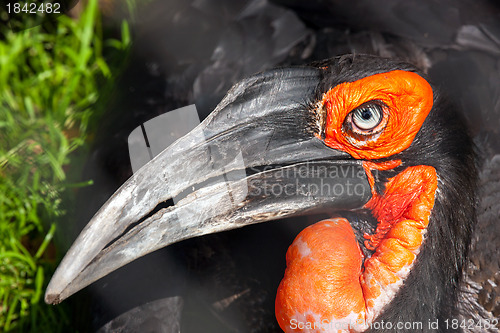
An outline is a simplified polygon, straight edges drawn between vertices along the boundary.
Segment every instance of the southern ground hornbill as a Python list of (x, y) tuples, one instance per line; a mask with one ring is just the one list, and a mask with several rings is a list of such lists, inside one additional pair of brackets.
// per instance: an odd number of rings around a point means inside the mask
[[(326, 212), (332, 217), (307, 228), (298, 235), (287, 252), (287, 270), (277, 292), (275, 315), (283, 331), (321, 332), (387, 330), (410, 331), (460, 331), (460, 321), (468, 311), (476, 311), (468, 325), (480, 325), (482, 331), (492, 321), (480, 321), (481, 313), (464, 297), (461, 282), (476, 218), (477, 184), (478, 179), (473, 145), (463, 121), (455, 106), (427, 81), (424, 74), (408, 63), (371, 56), (347, 55), (306, 66), (271, 70), (245, 79), (233, 87), (211, 115), (198, 127), (164, 151), (130, 178), (98, 212), (70, 249), (48, 287), (46, 300), (53, 304), (58, 302), (119, 267), (147, 253), (184, 239), (285, 217), (310, 213)], [(164, 208), (157, 206), (179, 195), (177, 204)]]
[[(175, 205), (177, 216), (168, 215), (187, 229), (181, 232), (211, 232), (209, 223), (202, 228), (186, 227), (206, 219), (224, 230), (224, 217), (245, 225), (254, 213), (253, 222), (302, 213), (307, 217), (288, 218), (182, 241), (128, 264), (86, 288), (100, 301), (94, 307), (94, 329), (127, 310), (100, 331), (147, 331), (182, 332), (279, 332), (279, 323), (299, 326), (322, 319), (349, 318), (355, 329), (363, 330), (362, 318), (373, 331), (396, 331), (380, 323), (422, 323), (422, 330), (437, 331), (433, 325), (438, 318), (440, 331), (488, 331), (479, 318), (491, 318), (500, 312), (498, 289), (498, 199), (500, 161), (496, 158), (483, 165), (480, 180), (479, 225), (472, 234), (474, 207), (475, 165), (457, 108), (464, 110), (472, 133), (487, 159), (498, 153), (498, 66), (497, 12), (488, 1), (456, 2), (388, 1), (381, 5), (355, 0), (345, 3), (334, 1), (268, 1), (173, 0), (156, 2), (137, 32), (131, 79), (124, 79), (122, 102), (94, 153), (106, 163), (107, 177), (91, 175), (97, 186), (81, 190), (82, 210), (94, 211), (129, 177), (126, 137), (134, 127), (165, 111), (195, 103), (202, 119), (212, 110), (232, 84), (244, 78), (220, 104), (218, 112), (205, 120), (202, 133), (196, 131), (180, 145), (179, 167), (163, 165), (155, 169), (174, 174), (149, 187), (155, 174), (135, 177), (144, 191), (129, 201), (123, 191), (115, 196), (115, 205), (125, 207), (119, 216), (108, 217), (99, 233), (102, 238), (78, 252), (67, 275), (79, 275), (62, 294), (61, 299), (101, 275), (148, 250), (148, 240), (140, 244), (132, 239), (121, 251), (113, 252), (137, 231), (155, 227), (147, 218), (163, 213), (159, 209)], [(399, 104), (369, 94), (370, 89), (383, 84), (380, 74), (388, 73), (387, 95), (405, 87), (397, 71), (414, 72), (414, 67), (401, 62), (358, 56), (341, 58), (300, 68), (287, 68), (344, 53), (371, 53), (387, 57), (400, 57), (424, 70), (406, 81), (419, 101), (401, 100)], [(409, 115), (395, 118), (392, 113), (413, 105), (426, 105), (426, 82), (437, 82), (451, 94), (451, 105), (432, 84), (432, 110), (424, 118), (425, 108), (411, 111), (423, 118), (411, 124)], [(77, 269), (106, 245), (107, 249), (80, 275)], [(463, 267), (469, 238), (474, 238), (471, 262)], [(150, 243), (176, 226), (175, 222), (151, 235)], [(436, 172), (437, 188), (431, 205), (432, 189), (432, 167)], [(407, 211), (402, 222), (388, 206)], [(81, 305), (85, 299), (80, 292), (68, 301)], [(108, 188), (97, 185), (115, 177), (117, 182)], [(178, 193), (173, 201), (167, 199), (193, 182), (195, 187)], [(418, 234), (432, 205), (428, 226)], [(251, 74), (278, 66), (288, 67), (255, 75)], [(277, 289), (279, 295), (277, 322), (274, 313)], [(136, 118), (133, 125), (122, 126), (130, 115)], [(302, 320), (295, 316), (294, 309), (307, 312)], [(331, 267), (313, 264), (325, 261), (336, 264)], [(290, 246), (285, 280), (285, 253)], [(339, 216), (347, 219), (314, 223)], [(219, 177), (220, 165), (227, 164), (223, 176)], [(226, 191), (216, 185), (219, 181), (229, 186)], [(50, 286), (64, 288), (61, 279)], [(304, 293), (311, 289), (325, 297)], [(323, 269), (323, 277), (310, 274)], [(297, 16), (284, 6), (295, 7)], [(390, 140), (393, 146), (378, 144)], [(342, 270), (334, 269), (342, 261)], [(292, 288), (300, 284), (300, 293)], [(334, 299), (332, 304), (319, 303)]]

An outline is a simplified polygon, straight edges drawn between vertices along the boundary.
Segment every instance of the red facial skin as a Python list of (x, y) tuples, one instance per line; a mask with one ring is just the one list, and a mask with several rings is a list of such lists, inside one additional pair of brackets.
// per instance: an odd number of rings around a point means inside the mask
[[(372, 190), (372, 199), (365, 205), (377, 219), (378, 224), (374, 235), (365, 235), (365, 246), (376, 252), (362, 264), (363, 255), (349, 223), (345, 218), (324, 220), (303, 230), (297, 237), (287, 252), (287, 268), (283, 279), (278, 289), (276, 301), (276, 316), (281, 329), (286, 332), (362, 332), (380, 314), (386, 304), (390, 302), (408, 274), (423, 243), (437, 188), (437, 174), (433, 167), (421, 165), (409, 167), (388, 181), (383, 195), (375, 192), (372, 171), (393, 169), (403, 163), (399, 160), (389, 160), (383, 163), (377, 163), (369, 160), (391, 157), (409, 147), (433, 106), (433, 90), (424, 78), (415, 73), (397, 70), (364, 78), (357, 81), (338, 85), (324, 95), (322, 103), (327, 113), (324, 143), (330, 147), (347, 152), (355, 158), (362, 159)], [(345, 125), (346, 119), (352, 110), (369, 101), (381, 102), (383, 106), (383, 119), (376, 128), (365, 136), (350, 132)]]

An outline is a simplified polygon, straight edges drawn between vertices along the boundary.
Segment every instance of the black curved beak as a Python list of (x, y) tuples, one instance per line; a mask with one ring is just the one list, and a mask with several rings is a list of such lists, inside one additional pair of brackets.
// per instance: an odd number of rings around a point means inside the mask
[[(323, 116), (310, 104), (320, 80), (320, 71), (314, 68), (290, 68), (274, 70), (254, 76), (235, 85), (209, 117), (191, 132), (174, 143), (133, 175), (101, 208), (83, 230), (62, 261), (49, 284), (45, 297), (46, 303), (58, 303), (107, 274), (144, 255), (173, 243), (193, 237), (241, 227), (247, 225), (305, 213), (339, 209), (353, 209), (362, 207), (371, 197), (370, 187), (360, 162), (353, 159), (346, 153), (334, 150), (324, 145), (317, 135), (322, 132)], [(171, 198), (176, 204), (168, 206)]]

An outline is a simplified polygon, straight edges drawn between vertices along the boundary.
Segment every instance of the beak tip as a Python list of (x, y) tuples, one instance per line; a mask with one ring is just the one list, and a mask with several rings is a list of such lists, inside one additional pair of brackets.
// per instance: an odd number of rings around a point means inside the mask
[(68, 297), (64, 295), (65, 292), (56, 286), (55, 287), (56, 283), (54, 283), (54, 279), (52, 279), (46, 289), (44, 297), (44, 300), (46, 304), (50, 304), (55, 305), (60, 303)]
[(45, 301), (45, 303), (54, 305), (59, 304), (62, 300), (59, 294), (56, 294), (47, 292), (44, 299)]

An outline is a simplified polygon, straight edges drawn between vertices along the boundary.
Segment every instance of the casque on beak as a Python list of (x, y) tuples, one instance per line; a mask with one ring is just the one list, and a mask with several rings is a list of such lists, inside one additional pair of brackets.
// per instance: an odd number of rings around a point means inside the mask
[[(327, 147), (318, 136), (322, 133), (323, 118), (317, 108), (312, 107), (312, 99), (320, 80), (319, 70), (314, 68), (288, 68), (269, 71), (246, 79), (234, 86), (210, 116), (191, 132), (177, 141), (134, 174), (101, 208), (83, 230), (62, 261), (49, 284), (44, 298), (47, 303), (58, 303), (107, 274), (146, 254), (176, 242), (193, 237), (241, 227), (247, 225), (311, 212), (354, 209), (362, 207), (371, 198), (371, 190), (360, 161), (343, 152)], [(164, 208), (166, 202), (174, 198), (175, 205)]]

